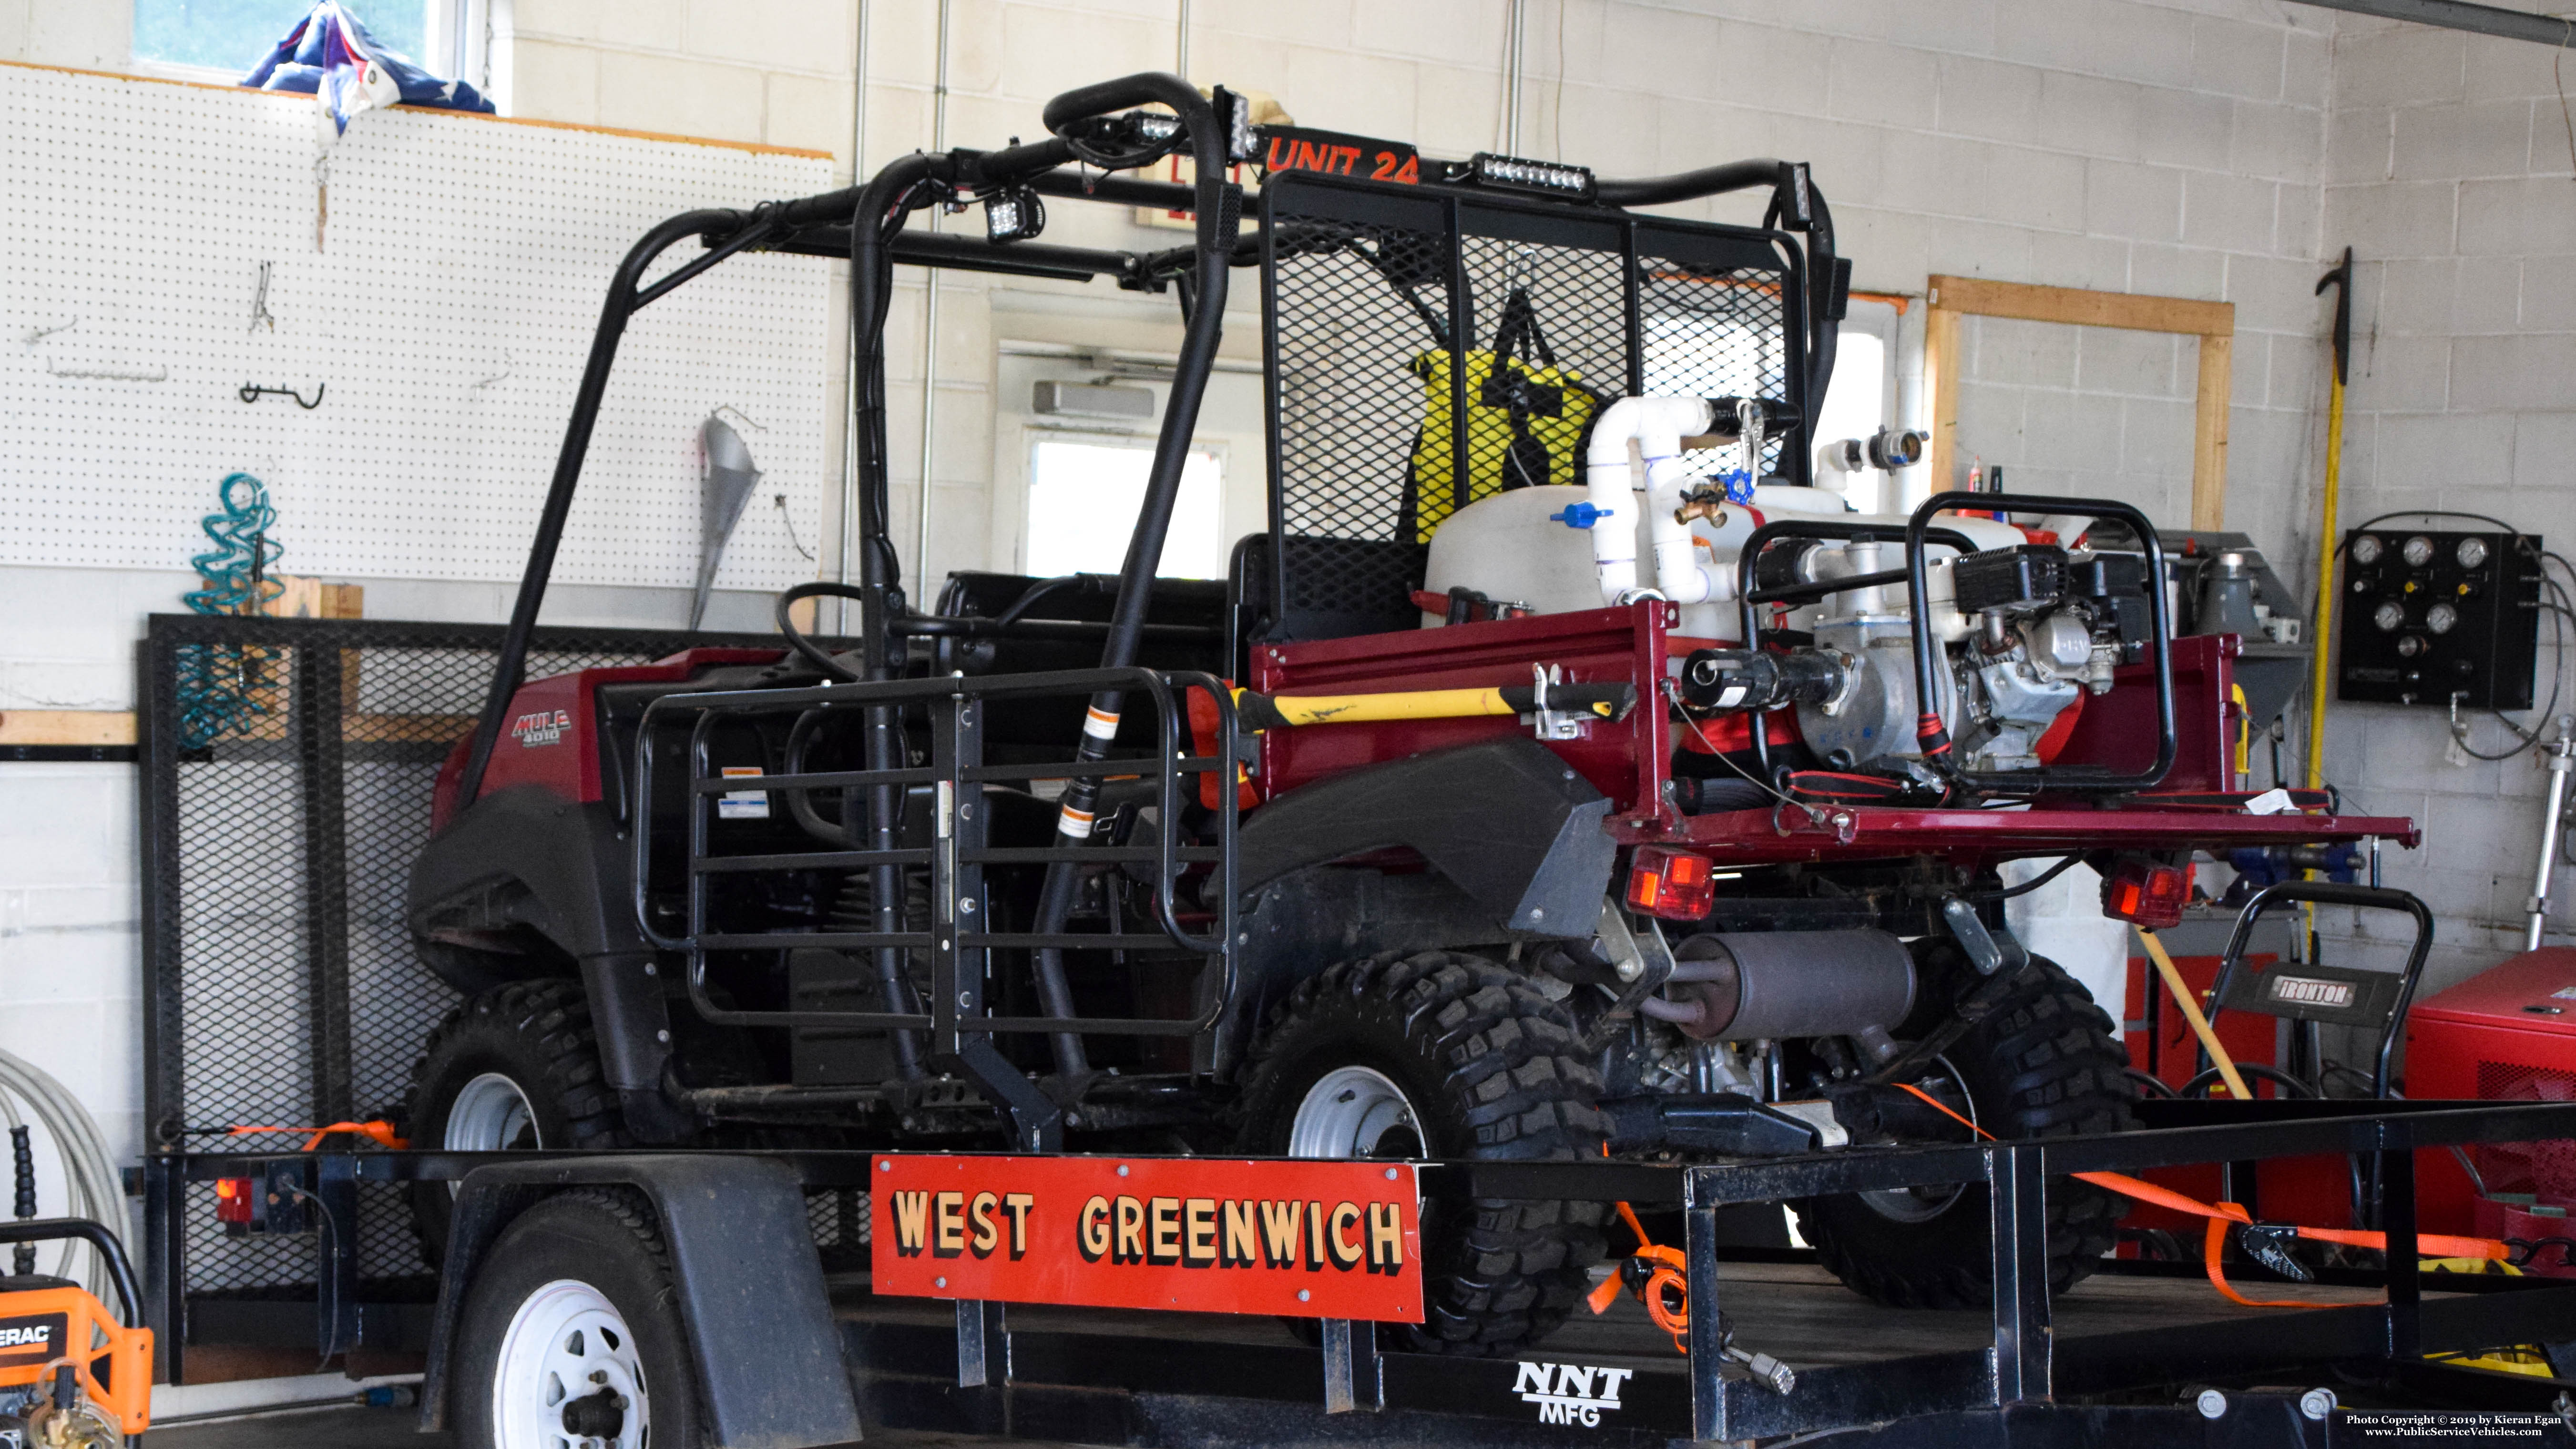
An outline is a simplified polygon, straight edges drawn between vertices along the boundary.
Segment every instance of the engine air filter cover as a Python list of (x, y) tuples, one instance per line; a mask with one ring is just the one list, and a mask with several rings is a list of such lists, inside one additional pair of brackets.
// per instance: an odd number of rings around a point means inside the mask
[(2063, 598), (2067, 592), (2068, 555), (2064, 549), (2053, 545), (2026, 544), (1983, 551), (1959, 558), (1954, 565), (1956, 604), (1961, 613), (1976, 613), (1987, 609), (2042, 605)]

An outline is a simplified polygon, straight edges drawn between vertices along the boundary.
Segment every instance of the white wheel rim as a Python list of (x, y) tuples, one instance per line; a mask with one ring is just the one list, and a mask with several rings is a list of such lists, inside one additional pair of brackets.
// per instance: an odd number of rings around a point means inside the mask
[(1291, 1157), (1339, 1159), (1376, 1157), (1387, 1134), (1398, 1127), (1408, 1128), (1417, 1144), (1425, 1141), (1418, 1117), (1402, 1090), (1386, 1076), (1368, 1067), (1346, 1066), (1327, 1072), (1308, 1089), (1292, 1120), (1288, 1153)]
[[(441, 1143), (449, 1151), (495, 1151), (518, 1146), (543, 1147), (531, 1105), (516, 1081), (504, 1074), (495, 1072), (478, 1075), (463, 1087), (448, 1112)], [(461, 1185), (453, 1181), (447, 1185), (451, 1199), (457, 1195)]]
[[(567, 1279), (546, 1283), (523, 1300), (513, 1315), (498, 1356), (491, 1393), (496, 1449), (646, 1449), (649, 1444), (649, 1399), (634, 1336), (622, 1316), (601, 1292), (586, 1283)], [(597, 1396), (606, 1390), (624, 1401), (618, 1432), (612, 1436), (575, 1434), (565, 1424), (565, 1405)]]
[(473, 1078), (460, 1090), (447, 1115), (442, 1144), (449, 1151), (495, 1151), (521, 1146), (544, 1147), (530, 1102), (517, 1082), (505, 1074), (492, 1071)]

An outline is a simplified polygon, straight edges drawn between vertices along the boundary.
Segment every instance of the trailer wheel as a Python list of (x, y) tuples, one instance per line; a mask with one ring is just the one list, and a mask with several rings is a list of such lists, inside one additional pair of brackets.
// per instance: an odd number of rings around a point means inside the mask
[[(2115, 1131), (2134, 1126), (2126, 1055), (2109, 1020), (2081, 986), (2053, 962), (2037, 957), (2013, 995), (1945, 1052), (1926, 1088), (1957, 1101), (1981, 1128), (2001, 1138), (2026, 1138)], [(1874, 1301), (1896, 1306), (1931, 1308), (1983, 1307), (1992, 1300), (1989, 1197), (1982, 1184), (1807, 1199), (1795, 1204), (1802, 1234), (1841, 1282)], [(2122, 1202), (2113, 1195), (2071, 1178), (2047, 1183), (2050, 1291), (2061, 1292), (2090, 1275), (2113, 1243)], [(1956, 950), (1945, 943), (1925, 954), (1920, 966), (1937, 1002), (1956, 1001), (1977, 979)]]
[(675, 1309), (667, 1253), (651, 1211), (631, 1189), (592, 1188), (566, 1191), (531, 1207), (502, 1231), (467, 1294), (458, 1324), (449, 1413), (460, 1443), (503, 1449), (699, 1449), (703, 1442), (684, 1330)]
[[(1406, 957), (1387, 955), (1340, 963), (1300, 985), (1274, 1012), (1248, 1060), (1240, 1121), (1245, 1151), (1296, 1156), (1564, 1160), (1599, 1156), (1608, 1137), (1597, 1072), (1575, 1056), (1576, 1025), (1564, 1011), (1501, 965), (1472, 954), (1437, 950)], [(1388, 1328), (1412, 1351), (1490, 1356), (1528, 1345), (1555, 1329), (1588, 1286), (1588, 1269), (1604, 1254), (1600, 1203), (1487, 1199), (1448, 1209), (1426, 1204), (1422, 1242), (1427, 1322)]]
[[(434, 1029), (413, 1071), (405, 1133), (414, 1147), (461, 1151), (622, 1146), (624, 1121), (615, 1096), (605, 1085), (584, 989), (574, 980), (512, 982), (461, 1003)], [(424, 1253), (433, 1268), (443, 1266), (454, 1193), (453, 1183), (413, 1183), (409, 1197)]]

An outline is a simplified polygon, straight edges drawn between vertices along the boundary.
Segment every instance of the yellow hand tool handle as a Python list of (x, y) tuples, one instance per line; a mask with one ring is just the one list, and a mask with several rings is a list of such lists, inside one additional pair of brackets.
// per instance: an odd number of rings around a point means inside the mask
[(2176, 965), (2154, 932), (2142, 929), (2138, 933), (2168, 990), (2203, 1047), (2207, 1050), (2231, 1093), (2240, 1100), (2251, 1100), (2252, 1096), (2231, 1058), (2220, 1043)]
[[(1519, 715), (1537, 708), (1537, 686), (1527, 684), (1501, 687), (1334, 695), (1266, 695), (1238, 689), (1235, 700), (1239, 722), (1249, 730), (1327, 724)], [(1584, 713), (1612, 721), (1623, 719), (1636, 703), (1635, 686), (1623, 682), (1608, 684), (1553, 684), (1546, 687), (1546, 705), (1552, 710)]]

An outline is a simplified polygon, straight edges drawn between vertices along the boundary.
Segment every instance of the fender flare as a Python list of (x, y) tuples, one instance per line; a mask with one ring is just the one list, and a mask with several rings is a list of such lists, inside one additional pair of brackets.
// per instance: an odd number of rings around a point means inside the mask
[(1515, 735), (1358, 768), (1296, 789), (1261, 806), (1238, 829), (1234, 886), (1244, 896), (1300, 869), (1375, 850), (1402, 846), (1417, 853), (1510, 932), (1579, 939), (1593, 934), (1618, 847), (1604, 827), (1613, 802), (1537, 740)]
[(457, 816), (415, 857), (406, 886), (406, 922), (416, 941), (429, 942), (441, 916), (455, 915), (470, 929), (530, 928), (573, 958), (650, 952), (635, 920), (631, 850), (610, 807), (603, 802), (575, 803), (536, 786), (519, 786), (488, 795)]
[(692, 1153), (604, 1155), (477, 1167), (461, 1182), (429, 1340), (420, 1401), (421, 1430), (449, 1428), (449, 1362), (466, 1292), (501, 1231), (523, 1211), (561, 1188), (600, 1185), (632, 1186), (651, 1202), (669, 1253), (673, 1290), (712, 1444), (735, 1449), (814, 1449), (859, 1441), (860, 1418), (807, 1219), (801, 1181), (783, 1162), (755, 1157)]

